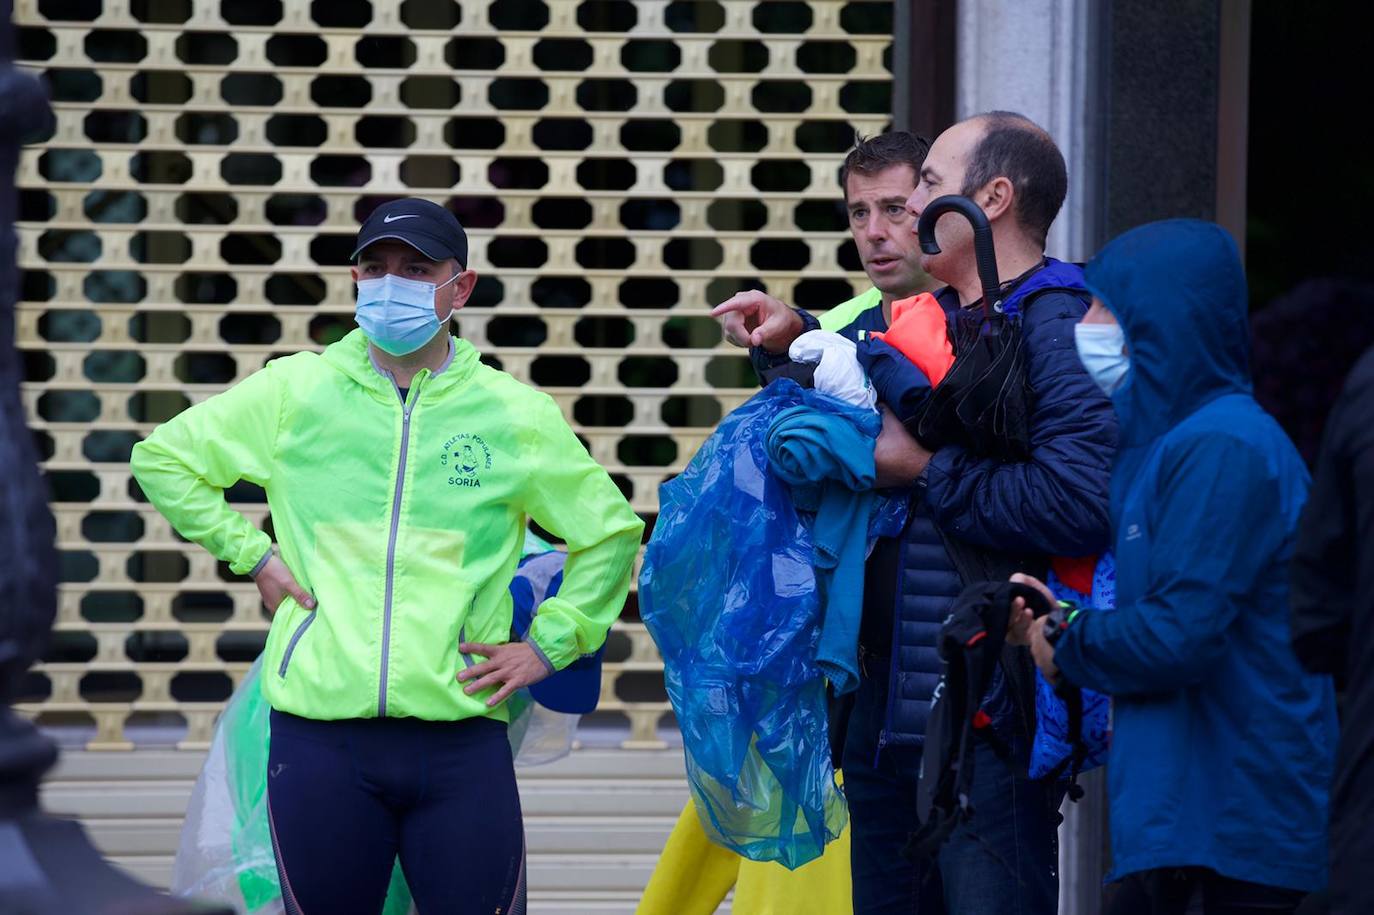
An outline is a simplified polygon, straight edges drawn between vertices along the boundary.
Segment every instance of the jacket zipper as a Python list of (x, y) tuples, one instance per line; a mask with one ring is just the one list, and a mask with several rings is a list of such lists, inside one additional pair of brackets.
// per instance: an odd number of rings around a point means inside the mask
[[(410, 402), (403, 404), (403, 425), (397, 474), (394, 492), (387, 552), (381, 660), (378, 701), (378, 717), (386, 717), (390, 637), (394, 588), (395, 554), (404, 484), (407, 467), (411, 417), (413, 410), (419, 399), (423, 380), (417, 379), (410, 391)], [(391, 380), (399, 400), (401, 390), (392, 375)]]
[(313, 609), (302, 622), (298, 625), (288, 643), (279, 668), (279, 677), (285, 679), (290, 661), (299, 641), (307, 629), (314, 621), (318, 611)]
[(895, 713), (896, 697), (899, 681), (901, 609), (902, 580), (908, 549), (907, 534), (916, 510), (915, 504), (909, 504), (908, 516), (900, 534), (901, 540), (899, 550), (897, 568), (897, 582), (894, 591), (893, 622), (888, 675), (888, 694), (886, 698), (883, 723), (875, 749), (873, 765), (877, 768), (883, 751), (888, 743)]
[[(464, 663), (466, 668), (473, 667), (475, 663), (471, 654), (460, 652), (460, 655)], [(459, 639), (459, 644), (466, 642), (466, 630), (465, 623), (460, 626)]]
[[(898, 641), (900, 630), (900, 606), (895, 606), (891, 656), (887, 659), (889, 663), (888, 680), (888, 694), (886, 698), (883, 723), (879, 734), (873, 762), (874, 768), (878, 766), (883, 751), (887, 745), (895, 711), (896, 697), (899, 681), (898, 666), (900, 654), (900, 645)], [(900, 595), (901, 559), (905, 554), (905, 543), (899, 554), (899, 588), (896, 594)]]

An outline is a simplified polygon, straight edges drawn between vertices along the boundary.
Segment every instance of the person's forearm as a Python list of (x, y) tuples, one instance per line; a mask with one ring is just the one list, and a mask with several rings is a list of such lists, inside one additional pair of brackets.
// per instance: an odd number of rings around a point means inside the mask
[(911, 487), (925, 471), (933, 454), (919, 443), (891, 410), (882, 406), (882, 430), (874, 445), (875, 483), (876, 488)]
[(876, 488), (910, 487), (915, 484), (928, 465), (931, 454), (913, 442), (911, 445), (897, 445), (891, 448), (875, 449)]

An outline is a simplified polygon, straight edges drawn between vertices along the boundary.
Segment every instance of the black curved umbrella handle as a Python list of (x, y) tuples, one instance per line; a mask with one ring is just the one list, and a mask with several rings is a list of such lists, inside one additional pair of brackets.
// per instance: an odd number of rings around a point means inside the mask
[(931, 202), (922, 212), (917, 225), (918, 238), (922, 251), (927, 254), (939, 254), (941, 250), (935, 238), (935, 224), (944, 213), (955, 212), (965, 217), (973, 227), (975, 256), (980, 282), (982, 286), (985, 312), (989, 315), (1001, 312), (1000, 287), (992, 231), (985, 213), (974, 201), (962, 195), (945, 195)]

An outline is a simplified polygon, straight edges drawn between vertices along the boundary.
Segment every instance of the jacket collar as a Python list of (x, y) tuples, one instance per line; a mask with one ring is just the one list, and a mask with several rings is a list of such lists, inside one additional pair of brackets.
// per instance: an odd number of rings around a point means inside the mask
[[(395, 397), (393, 376), (378, 364), (366, 337), (360, 329), (355, 329), (342, 339), (326, 348), (322, 358), (380, 399), (389, 400)], [(420, 374), (429, 377), (425, 389), (438, 392), (461, 385), (470, 379), (479, 365), (479, 354), (469, 341), (449, 336), (449, 352), (443, 363), (435, 370), (423, 369)]]

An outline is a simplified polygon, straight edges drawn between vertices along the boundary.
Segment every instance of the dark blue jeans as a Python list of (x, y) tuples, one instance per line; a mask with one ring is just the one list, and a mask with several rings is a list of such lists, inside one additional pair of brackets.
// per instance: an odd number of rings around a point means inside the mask
[(877, 741), (884, 722), (887, 682), (861, 677), (847, 732), (843, 758), (844, 786), (851, 817), (854, 915), (1055, 915), (1057, 908), (1057, 807), (1061, 791), (1017, 776), (983, 744), (978, 746), (971, 800), (975, 811), (972, 821), (957, 827), (935, 860), (917, 866), (900, 853), (917, 826), (916, 799), (921, 749), (888, 746), (877, 756)]
[(1107, 909), (1108, 915), (1293, 915), (1305, 897), (1304, 892), (1231, 879), (1205, 868), (1187, 867), (1149, 870), (1128, 875), (1114, 886), (1114, 894)]
[(287, 914), (375, 915), (380, 911), (397, 858), (420, 915), (443, 913), (522, 915), (525, 911), (525, 871), (523, 826), (511, 752), (504, 723), (483, 718), (454, 722), (435, 722), (401, 718), (317, 721), (272, 711), (268, 780), (269, 818)]

